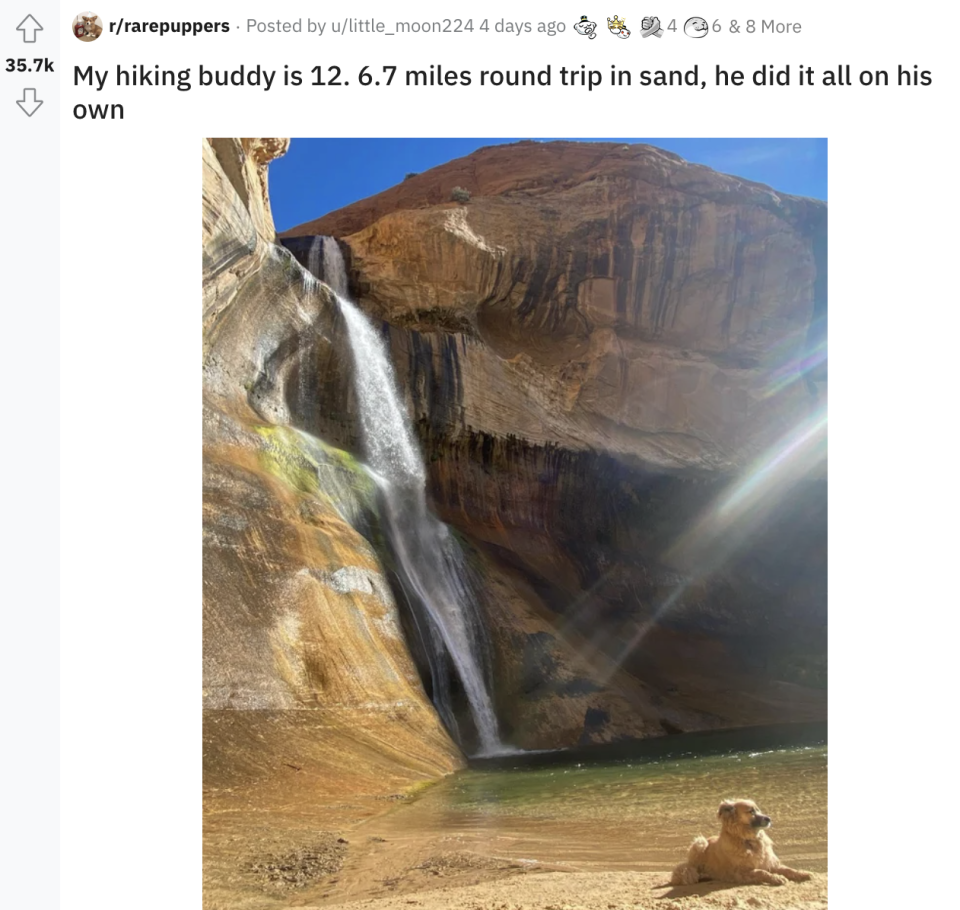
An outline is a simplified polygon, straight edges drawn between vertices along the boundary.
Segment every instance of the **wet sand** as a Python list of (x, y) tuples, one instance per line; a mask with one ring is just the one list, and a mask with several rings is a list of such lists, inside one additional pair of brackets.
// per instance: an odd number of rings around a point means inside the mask
[[(383, 791), (387, 780), (343, 789), (338, 800), (329, 778), (314, 788), (229, 789), (206, 794), (204, 906), (212, 910), (295, 907), (456, 908), (487, 910), (701, 906), (736, 907), (826, 907), (826, 750), (823, 746), (697, 757), (666, 757), (533, 767), (477, 768), (459, 772), (440, 781)], [(721, 797), (751, 795), (775, 818), (771, 834), (783, 862), (815, 873), (814, 881), (780, 887), (706, 884), (683, 888), (665, 887), (672, 867), (682, 860), (693, 835), (714, 833), (716, 804)]]

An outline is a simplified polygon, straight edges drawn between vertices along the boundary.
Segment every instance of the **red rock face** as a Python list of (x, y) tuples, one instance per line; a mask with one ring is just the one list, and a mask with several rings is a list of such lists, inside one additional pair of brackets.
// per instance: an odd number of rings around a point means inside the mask
[[(464, 294), (460, 304), (488, 307), (511, 300), (522, 325), (581, 335), (588, 327), (613, 325), (634, 330), (639, 336), (712, 351), (740, 350), (762, 356), (778, 339), (810, 324), (815, 267), (811, 238), (826, 213), (821, 202), (780, 195), (765, 187), (717, 173), (649, 146), (556, 142), (491, 147), (414, 177), (382, 193), (295, 228), (284, 235), (327, 234), (343, 238), (361, 234), (385, 218), (376, 236), (381, 245), (408, 223), (415, 224), (424, 254), (434, 252), (434, 238), (420, 233), (435, 228), (457, 235), (446, 211), (438, 220), (430, 209), (450, 207), (453, 187), (465, 187), (471, 194), (463, 240), (482, 238), (480, 247), (496, 265), (488, 270), (466, 258), (467, 274), (452, 277)], [(426, 269), (410, 269), (423, 258), (407, 256), (398, 273), (430, 279), (445, 276), (444, 263), (425, 262)], [(362, 260), (370, 244), (359, 237), (349, 245)], [(422, 310), (415, 291), (407, 306)], [(363, 270), (372, 285), (384, 277)]]
[[(608, 728), (590, 730), (593, 739), (688, 728), (825, 718), (826, 542), (825, 422), (826, 206), (697, 166), (649, 146), (556, 142), (491, 147), (409, 179), (390, 190), (287, 232), (338, 236), (348, 251), (353, 293), (367, 312), (386, 321), (398, 378), (421, 431), (437, 512), (473, 542), (495, 602), (489, 605), (500, 648), (504, 719), (526, 745), (570, 744), (580, 716), (608, 716)], [(534, 698), (517, 660), (532, 644), (549, 656)], [(465, 205), (450, 200), (458, 185), (472, 194)]]
[[(614, 451), (655, 467), (713, 469), (742, 465), (781, 435), (810, 407), (810, 395), (797, 370), (810, 357), (809, 340), (825, 310), (825, 206), (717, 173), (650, 147), (558, 142), (492, 147), (408, 180), (397, 187), (291, 231), (330, 233), (343, 239), (349, 249), (357, 297), (369, 311), (398, 327), (460, 335), (460, 398), (449, 422), (499, 435)], [(465, 206), (448, 201), (451, 187), (461, 185), (473, 194)], [(409, 362), (409, 345), (399, 342), (398, 356)]]

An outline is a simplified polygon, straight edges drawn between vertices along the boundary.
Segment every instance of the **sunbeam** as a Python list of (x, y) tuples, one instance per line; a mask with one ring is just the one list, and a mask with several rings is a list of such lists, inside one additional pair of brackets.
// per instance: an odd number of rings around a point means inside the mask
[(825, 469), (827, 453), (827, 414), (825, 405), (819, 404), (812, 413), (780, 438), (752, 463), (742, 476), (718, 496), (685, 533), (679, 536), (664, 555), (664, 561), (676, 567), (682, 567), (687, 579), (672, 590), (624, 644), (603, 678), (604, 685), (662, 618), (678, 603), (691, 585), (711, 575), (740, 550), (760, 531), (772, 512), (782, 504), (787, 493), (801, 481), (819, 476)]

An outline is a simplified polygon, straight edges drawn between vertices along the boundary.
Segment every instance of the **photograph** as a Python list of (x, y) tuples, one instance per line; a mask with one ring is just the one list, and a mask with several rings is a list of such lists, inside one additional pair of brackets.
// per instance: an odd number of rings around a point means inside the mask
[(75, 37), (84, 42), (91, 42), (99, 38), (103, 31), (103, 20), (95, 13), (88, 11), (76, 16), (73, 21), (72, 28)]
[[(827, 139), (815, 138), (532, 138), (209, 138), (202, 141), (202, 745), (203, 905), (207, 910), (332, 907), (348, 910), (674, 910), (681, 907), (827, 908), (827, 516)], [(101, 27), (84, 16), (80, 40), (93, 40)]]

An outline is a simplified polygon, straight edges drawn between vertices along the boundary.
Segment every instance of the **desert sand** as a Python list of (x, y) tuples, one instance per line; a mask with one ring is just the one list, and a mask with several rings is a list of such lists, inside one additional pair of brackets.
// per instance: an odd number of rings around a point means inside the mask
[(665, 885), (668, 875), (638, 872), (552, 873), (526, 874), (470, 886), (446, 888), (334, 905), (343, 910), (503, 910), (655, 910), (695, 910), (699, 908), (778, 908), (794, 910), (819, 910), (827, 907), (827, 875), (818, 873), (810, 882), (779, 887), (757, 886), (737, 886), (718, 883), (702, 883), (696, 886), (676, 887)]

